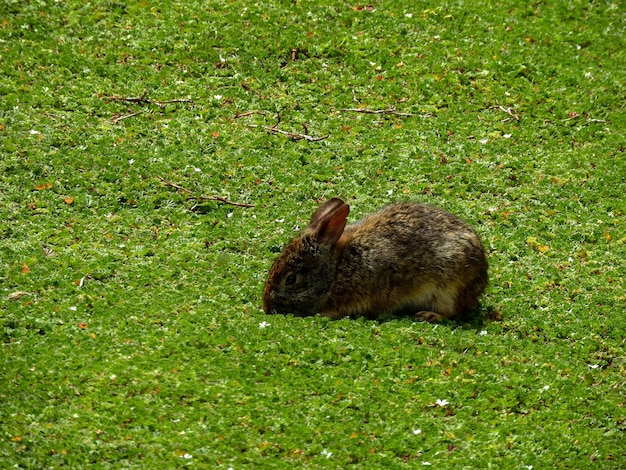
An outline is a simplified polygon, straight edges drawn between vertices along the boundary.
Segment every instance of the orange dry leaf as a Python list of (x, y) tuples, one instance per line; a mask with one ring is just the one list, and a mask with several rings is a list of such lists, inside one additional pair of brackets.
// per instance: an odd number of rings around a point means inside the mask
[(78, 322), (78, 327), (81, 329), (85, 329), (89, 326), (85, 323), (81, 323), (83, 322), (79, 323)]
[(69, 205), (73, 203), (74, 201), (75, 200), (71, 197), (66, 197), (64, 200), (65, 203)]
[(39, 191), (51, 188), (51, 183), (48, 182), (37, 185), (34, 189), (38, 191)]
[(22, 264), (22, 268), (21, 270), (23, 274), (27, 274), (30, 270), (28, 266), (24, 263)]

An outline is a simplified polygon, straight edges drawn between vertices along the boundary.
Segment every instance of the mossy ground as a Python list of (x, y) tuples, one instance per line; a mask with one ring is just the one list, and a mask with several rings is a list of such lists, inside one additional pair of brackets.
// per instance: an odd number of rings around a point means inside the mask
[[(324, 1), (94, 2), (5, 1), (0, 8), (0, 357), (0, 462), (12, 468), (245, 468), (348, 468), (488, 468), (625, 468), (626, 217), (625, 178), (626, 85), (623, 5), (609, 1), (503, 2), (381, 2), (368, 5)], [(491, 282), (479, 317), (468, 323), (433, 325), (401, 318), (382, 322), (265, 316), (259, 304), (266, 271), (282, 245), (304, 225), (319, 202), (337, 195), (351, 202), (351, 221), (391, 201), (410, 200), (437, 204), (465, 218), (478, 230), (488, 250)], [(233, 206), (206, 196), (216, 196), (255, 207)]]

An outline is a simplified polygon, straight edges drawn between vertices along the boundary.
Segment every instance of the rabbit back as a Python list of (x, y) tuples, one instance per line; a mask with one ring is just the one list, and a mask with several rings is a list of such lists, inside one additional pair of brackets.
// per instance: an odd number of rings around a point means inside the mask
[(335, 318), (359, 315), (375, 318), (381, 313), (435, 313), (434, 317), (450, 318), (461, 312), (474, 308), (487, 283), (487, 264), (482, 243), (472, 228), (459, 218), (441, 209), (427, 205), (411, 203), (399, 203), (388, 206), (352, 225), (346, 227), (342, 254), (329, 302), (322, 314)]
[(443, 210), (428, 205), (413, 203), (400, 203), (389, 205), (353, 224), (344, 225), (350, 206), (335, 198), (322, 205), (314, 214), (310, 224), (302, 235), (290, 242), (270, 270), (264, 294), (264, 310), (309, 315), (317, 313), (333, 318), (348, 316), (363, 316), (375, 318), (384, 313), (412, 314), (430, 321), (453, 317), (459, 313), (474, 308), (487, 283), (487, 264), (482, 244), (476, 233), (461, 219)]

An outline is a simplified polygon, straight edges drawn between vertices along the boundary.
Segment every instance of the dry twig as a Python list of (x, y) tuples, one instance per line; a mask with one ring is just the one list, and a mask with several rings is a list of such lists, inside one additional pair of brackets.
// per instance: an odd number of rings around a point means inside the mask
[(249, 91), (255, 94), (260, 97), (260, 98), (265, 99), (265, 96), (261, 93), (258, 91), (254, 89), (244, 82), (242, 82), (241, 85), (246, 91)]
[(255, 207), (254, 204), (240, 203), (231, 201), (224, 197), (218, 196), (195, 196), (192, 191), (188, 189), (163, 178), (159, 176), (157, 178), (166, 186), (174, 188), (178, 190), (186, 193), (191, 195), (187, 199), (194, 200), (208, 200), (221, 202), (230, 205), (240, 207)]
[[(267, 131), (267, 132), (280, 134), (288, 137), (294, 140), (306, 140), (310, 142), (320, 141), (329, 138), (330, 133), (320, 137), (309, 135), (307, 126), (303, 123), (301, 124), (304, 130), (304, 133), (298, 133), (285, 131), (278, 128), (278, 126), (281, 122), (281, 117), (280, 113), (277, 113), (276, 118), (276, 122), (271, 126), (264, 125), (248, 124), (248, 127), (253, 128), (261, 128)], [(265, 112), (261, 111), (250, 111), (245, 113), (237, 114), (234, 118), (238, 118), (255, 114), (265, 115)]]
[(189, 99), (183, 99), (161, 100), (152, 100), (148, 98), (144, 95), (137, 97), (129, 97), (111, 96), (107, 96), (104, 98), (113, 101), (121, 101), (134, 103), (141, 104), (153, 104), (158, 106), (162, 108), (167, 104), (176, 103), (193, 103), (193, 100)]
[[(316, 141), (320, 141), (329, 138), (330, 134), (318, 137), (309, 135), (305, 133), (295, 133), (282, 130), (277, 128), (276, 125), (272, 126), (264, 126), (249, 124), (248, 127), (253, 128), (261, 128), (269, 132), (280, 134), (288, 137), (294, 140), (306, 140), (312, 142)], [(306, 129), (305, 125), (302, 126)]]
[(201, 200), (208, 200), (221, 202), (225, 204), (240, 207), (255, 207), (255, 204), (242, 203), (234, 202), (220, 196), (192, 196), (188, 199)]
[(139, 111), (125, 115), (121, 115), (111, 118), (111, 120), (113, 123), (117, 123), (122, 120), (136, 116), (143, 113), (145, 111)]
[(507, 114), (517, 121), (520, 121), (520, 117), (515, 111), (512, 107), (506, 108), (500, 105), (495, 105), (497, 106), (492, 106), (487, 109), (498, 109), (503, 112)]
[(260, 115), (266, 115), (266, 113), (262, 111), (256, 110), (252, 110), (254, 111), (243, 112), (245, 113), (240, 113), (236, 114), (234, 118), (236, 119), (248, 116), (257, 114)]
[(406, 117), (411, 117), (415, 115), (411, 113), (406, 113), (398, 112), (395, 107), (391, 107), (387, 109), (378, 110), (374, 110), (363, 108), (345, 108), (340, 111), (347, 112), (352, 112), (368, 114), (388, 114)]

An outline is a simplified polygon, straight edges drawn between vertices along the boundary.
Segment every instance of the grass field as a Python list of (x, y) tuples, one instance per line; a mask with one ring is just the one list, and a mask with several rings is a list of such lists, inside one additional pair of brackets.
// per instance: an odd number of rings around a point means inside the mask
[[(621, 2), (569, 0), (546, 2), (488, 1), (397, 1), (366, 4), (324, 1), (149, 1), (5, 0), (0, 6), (0, 458), (2, 468), (512, 468), (626, 468), (626, 13)], [(339, 195), (352, 205), (351, 222), (393, 200), (434, 203), (464, 218), (474, 226), (487, 246), (491, 280), (477, 319), (436, 325), (399, 318), (376, 321), (264, 315), (259, 304), (267, 270), (283, 245), (303, 227), (320, 201)]]

